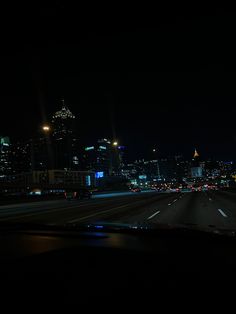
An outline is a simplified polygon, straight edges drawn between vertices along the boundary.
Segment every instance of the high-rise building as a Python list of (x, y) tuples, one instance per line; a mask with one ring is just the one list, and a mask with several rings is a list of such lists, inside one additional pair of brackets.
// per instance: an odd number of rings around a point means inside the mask
[(52, 136), (53, 143), (54, 149), (54, 169), (72, 169), (74, 170), (79, 169), (79, 148), (78, 146), (79, 142), (75, 132), (75, 116), (64, 103), (64, 100), (62, 100), (62, 108), (53, 115), (52, 120), (53, 131)]
[(200, 158), (200, 157), (196, 149), (195, 149), (191, 164), (191, 177), (195, 178), (199, 178), (203, 176), (203, 169), (201, 165)]
[(39, 170), (45, 171), (51, 169), (53, 169), (53, 155), (52, 146), (49, 137), (40, 137), (38, 138), (32, 139), (29, 141), (30, 149), (30, 161), (31, 167), (30, 167), (32, 171)]
[(12, 144), (11, 149), (12, 174), (19, 174), (24, 172), (35, 171), (44, 171), (53, 168), (52, 159), (52, 148), (48, 142), (48, 138), (40, 137), (38, 138), (33, 138), (27, 141), (23, 142), (17, 142)]
[(175, 169), (174, 171), (176, 180), (179, 182), (188, 177), (189, 177), (190, 173), (190, 165), (189, 161), (185, 160), (184, 159), (182, 155), (177, 155), (174, 157), (175, 161)]
[(143, 172), (141, 170), (140, 172), (136, 164), (134, 163), (129, 163), (125, 165), (122, 168), (121, 172), (122, 176), (126, 177), (128, 179), (137, 179), (139, 173)]
[(214, 179), (220, 176), (220, 168), (218, 162), (214, 160), (208, 159), (207, 161), (206, 159), (205, 166), (205, 173), (206, 177), (210, 179)]
[(9, 137), (0, 137), (0, 179), (3, 179), (7, 176), (11, 174), (12, 169), (11, 158), (10, 156), (11, 150)]
[(102, 178), (100, 177), (110, 176), (112, 173), (112, 168), (111, 147), (111, 141), (105, 138), (106, 139), (99, 139), (95, 145), (93, 145), (85, 147), (84, 154), (84, 165), (85, 169), (95, 171), (97, 179)]
[(171, 181), (175, 179), (175, 180), (177, 179), (176, 168), (176, 162), (174, 158), (170, 158), (171, 157), (167, 158), (161, 158), (159, 161), (160, 174), (160, 178), (164, 181)]
[(120, 176), (122, 173), (121, 171), (124, 165), (125, 159), (125, 146), (123, 146), (113, 145), (117, 143), (115, 141), (111, 146), (111, 157), (112, 175)]
[(218, 168), (219, 166), (221, 176), (230, 176), (232, 172), (233, 168), (233, 161), (218, 161)]
[(11, 146), (11, 156), (12, 170), (12, 174), (19, 174), (30, 171), (32, 167), (31, 160), (31, 155), (32, 157), (31, 150), (31, 144), (28, 140), (27, 142), (20, 142), (12, 143)]

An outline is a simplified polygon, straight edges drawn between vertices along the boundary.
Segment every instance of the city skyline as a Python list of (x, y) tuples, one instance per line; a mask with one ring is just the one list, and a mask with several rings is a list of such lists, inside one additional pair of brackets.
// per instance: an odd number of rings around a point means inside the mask
[[(221, 157), (222, 155), (218, 153), (206, 153), (200, 150), (201, 145), (197, 146), (191, 145), (188, 146), (189, 150), (186, 149), (186, 148), (181, 151), (177, 149), (174, 152), (173, 147), (169, 146), (169, 152), (167, 146), (165, 151), (161, 151), (161, 143), (160, 146), (155, 143), (148, 146), (143, 146), (142, 153), (137, 154), (134, 150), (130, 155), (129, 146), (123, 144), (129, 142), (126, 137), (126, 141), (122, 142), (119, 140), (119, 145), (126, 146), (127, 150), (126, 153), (128, 157), (129, 161), (141, 159), (155, 159), (155, 155), (153, 152), (158, 152), (158, 158), (165, 158), (177, 155), (181, 155), (187, 160), (191, 160), (193, 154), (196, 149), (200, 152), (201, 158), (208, 160), (234, 160), (231, 156), (223, 158)], [(80, 115), (78, 114), (74, 115), (74, 110), (70, 111), (70, 106), (63, 97), (57, 103), (56, 110), (46, 117), (45, 118), (44, 122), (38, 124), (32, 133), (32, 138), (42, 137), (44, 132), (43, 128), (45, 127), (48, 128), (47, 132), (52, 135), (54, 131), (53, 127), (54, 123), (55, 117), (61, 113), (68, 115), (74, 120), (74, 128), (76, 136), (79, 137), (79, 144), (82, 148), (93, 144), (100, 138), (108, 138), (112, 141), (117, 141), (119, 138), (118, 137), (114, 138), (105, 134), (104, 136), (87, 138), (85, 134), (78, 134), (78, 128), (76, 128), (76, 120), (78, 125), (80, 122)], [(29, 137), (20, 138), (19, 135), (14, 137), (4, 133), (0, 136), (8, 136), (12, 143), (27, 141), (31, 138)]]
[[(197, 188), (205, 188), (218, 185), (222, 187), (234, 184), (235, 178), (235, 162), (231, 161), (211, 161), (203, 160), (196, 148), (193, 154), (191, 160), (185, 160), (182, 155), (165, 158), (157, 158), (149, 160), (136, 160), (131, 163), (125, 158), (125, 150), (123, 146), (119, 146), (118, 142), (113, 142), (108, 139), (101, 139), (93, 146), (86, 147), (79, 150), (73, 150), (74, 137), (69, 120), (74, 117), (68, 108), (67, 111), (62, 110), (57, 112), (54, 118), (58, 119), (55, 130), (52, 133), (51, 141), (48, 135), (49, 127), (44, 126), (45, 137), (31, 140), (21, 144), (11, 145), (8, 137), (1, 137), (0, 146), (0, 181), (8, 187), (20, 189), (32, 185), (63, 189), (63, 185), (74, 184), (81, 184), (87, 186), (96, 186), (100, 188), (113, 187), (126, 188), (129, 186), (141, 186), (146, 188), (177, 189), (186, 187), (191, 188), (194, 184)], [(155, 149), (152, 150), (156, 153)]]
[[(96, 138), (110, 137), (118, 140), (142, 157), (150, 146), (157, 145), (164, 154), (182, 152), (186, 155), (196, 147), (207, 157), (217, 156), (223, 159), (236, 159), (236, 154), (232, 148), (236, 143), (234, 124), (236, 98), (235, 93), (235, 51), (232, 43), (235, 21), (231, 13), (216, 9), (203, 15), (184, 15), (180, 18), (175, 18), (169, 13), (160, 17), (149, 27), (131, 27), (127, 25), (125, 33), (121, 26), (105, 29), (99, 24), (90, 28), (82, 24), (77, 33), (76, 21), (65, 14), (63, 18), (64, 24), (57, 15), (46, 11), (35, 17), (35, 34), (33, 38), (19, 26), (19, 35), (15, 29), (8, 37), (2, 39), (3, 43), (1, 67), (3, 80), (1, 96), (4, 112), (0, 117), (0, 134), (19, 138), (34, 134), (53, 112), (58, 110), (57, 100), (63, 97), (79, 120), (77, 127), (79, 133), (85, 142), (93, 141), (96, 133)], [(212, 25), (216, 26), (216, 32), (212, 34)]]

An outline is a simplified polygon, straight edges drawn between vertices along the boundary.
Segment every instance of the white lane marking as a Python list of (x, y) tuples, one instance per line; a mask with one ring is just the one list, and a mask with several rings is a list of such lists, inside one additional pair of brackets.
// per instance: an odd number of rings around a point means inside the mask
[(156, 212), (152, 215), (147, 218), (147, 219), (151, 219), (155, 216), (161, 212), (159, 211)]
[(168, 206), (170, 206), (177, 201), (178, 201), (178, 199), (174, 199), (173, 202), (168, 204)]
[(220, 212), (223, 217), (227, 217), (227, 215), (222, 211), (224, 210), (218, 209), (219, 213)]

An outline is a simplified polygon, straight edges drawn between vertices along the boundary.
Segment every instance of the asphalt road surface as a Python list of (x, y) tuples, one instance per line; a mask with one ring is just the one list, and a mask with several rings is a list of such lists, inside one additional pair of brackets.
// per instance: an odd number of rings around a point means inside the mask
[(80, 224), (109, 222), (135, 224), (153, 223), (170, 224), (181, 224), (211, 228), (215, 227), (231, 229), (236, 229), (236, 193), (223, 191), (213, 191), (211, 192), (171, 193), (165, 193), (161, 194), (157, 192), (143, 193), (130, 193), (105, 195), (101, 195), (90, 200), (77, 200), (71, 201), (63, 200), (45, 201), (30, 203), (0, 206), (0, 222), (23, 222), (48, 224), (52, 225), (70, 223)]

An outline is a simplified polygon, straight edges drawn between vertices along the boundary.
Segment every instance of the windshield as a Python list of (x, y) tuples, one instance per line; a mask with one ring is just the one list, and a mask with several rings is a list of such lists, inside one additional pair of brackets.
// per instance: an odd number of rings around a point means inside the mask
[(233, 44), (235, 36), (235, 15), (231, 12), (215, 9), (210, 12), (163, 10), (158, 11), (149, 24), (124, 21), (121, 17), (116, 21), (107, 21), (89, 16), (83, 19), (75, 9), (65, 3), (38, 9), (31, 17), (24, 15), (18, 27), (13, 29), (4, 37), (1, 62), (1, 72), (4, 79), (1, 95), (2, 108), (0, 119), (0, 223), (35, 223), (45, 225), (103, 225), (149, 226), (156, 229), (160, 225), (198, 227), (210, 229), (236, 229), (236, 205), (235, 102), (235, 49)]

